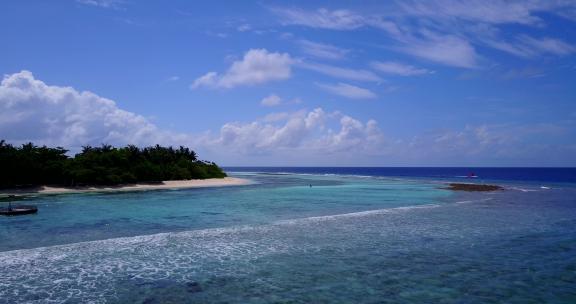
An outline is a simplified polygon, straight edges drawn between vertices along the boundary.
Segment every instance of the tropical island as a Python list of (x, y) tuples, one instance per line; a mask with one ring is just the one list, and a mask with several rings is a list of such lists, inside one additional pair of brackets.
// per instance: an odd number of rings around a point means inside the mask
[[(236, 185), (239, 181), (232, 178), (228, 178), (225, 172), (213, 162), (199, 160), (195, 152), (186, 147), (180, 146), (179, 148), (165, 147), (159, 145), (141, 148), (133, 145), (118, 148), (105, 144), (99, 147), (84, 146), (81, 151), (72, 157), (66, 154), (70, 151), (62, 147), (37, 146), (32, 143), (15, 146), (0, 140), (0, 189), (28, 189), (41, 187), (53, 190), (47, 192), (71, 192), (69, 191), (57, 191), (53, 189), (86, 189), (107, 188), (116, 189), (120, 187), (130, 189), (140, 189), (142, 184), (148, 184), (147, 188), (174, 188), (190, 186), (210, 186), (223, 185), (231, 182)], [(217, 183), (211, 179), (221, 179)]]

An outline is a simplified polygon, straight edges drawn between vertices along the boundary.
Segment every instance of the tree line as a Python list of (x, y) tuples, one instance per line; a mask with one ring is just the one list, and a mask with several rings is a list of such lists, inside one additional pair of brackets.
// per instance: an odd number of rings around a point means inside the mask
[(227, 175), (213, 162), (198, 160), (196, 153), (188, 148), (181, 146), (179, 148), (165, 147), (159, 145), (142, 148), (132, 145), (118, 148), (105, 144), (99, 147), (85, 146), (81, 152), (72, 157), (67, 156), (68, 150), (61, 147), (52, 148), (45, 146), (37, 146), (32, 143), (25, 144), (17, 147), (0, 140), (0, 188), (47, 185), (79, 186), (90, 185), (116, 185), (140, 182), (156, 182), (168, 180), (179, 180), (217, 178), (222, 178)]

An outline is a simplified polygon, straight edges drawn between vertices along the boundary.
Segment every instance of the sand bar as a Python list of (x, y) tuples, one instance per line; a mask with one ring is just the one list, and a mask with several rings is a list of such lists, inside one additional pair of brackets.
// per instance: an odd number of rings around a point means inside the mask
[(13, 194), (55, 194), (72, 193), (95, 192), (106, 192), (151, 190), (166, 189), (180, 189), (191, 188), (214, 187), (247, 185), (252, 183), (251, 180), (233, 177), (226, 177), (224, 178), (216, 178), (200, 180), (182, 180), (166, 181), (158, 183), (153, 183), (131, 184), (127, 185), (106, 187), (59, 187), (43, 186), (35, 188), (23, 189), (6, 189), (0, 190), (0, 194), (4, 194), (8, 195)]

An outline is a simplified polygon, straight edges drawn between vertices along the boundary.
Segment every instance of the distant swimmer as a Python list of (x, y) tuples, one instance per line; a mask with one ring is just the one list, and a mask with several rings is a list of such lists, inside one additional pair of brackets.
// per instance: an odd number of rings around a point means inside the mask
[(312, 186), (310, 183), (309, 187), (311, 188)]

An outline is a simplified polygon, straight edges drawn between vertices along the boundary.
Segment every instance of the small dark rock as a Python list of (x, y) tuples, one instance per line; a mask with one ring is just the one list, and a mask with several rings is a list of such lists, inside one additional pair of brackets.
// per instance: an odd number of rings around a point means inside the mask
[(445, 189), (457, 191), (494, 191), (503, 190), (504, 188), (500, 186), (496, 185), (480, 184), (458, 183), (451, 183)]
[(195, 293), (200, 292), (203, 290), (199, 283), (197, 282), (190, 282), (186, 283), (187, 292), (191, 293)]
[(152, 304), (157, 303), (156, 299), (153, 297), (149, 297), (145, 299), (142, 303), (143, 304)]

